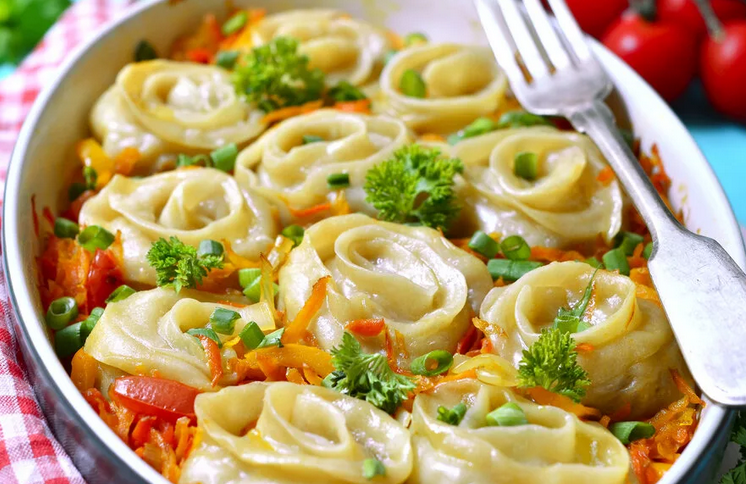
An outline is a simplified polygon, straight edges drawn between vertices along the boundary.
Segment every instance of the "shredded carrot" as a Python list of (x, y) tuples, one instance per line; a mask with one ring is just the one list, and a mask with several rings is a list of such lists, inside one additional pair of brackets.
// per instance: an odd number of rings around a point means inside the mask
[(611, 420), (615, 422), (619, 421), (623, 421), (627, 419), (631, 413), (631, 402), (627, 401), (620, 407), (608, 416), (612, 419)]
[(630, 270), (630, 279), (637, 284), (640, 285), (646, 286), (650, 288), (654, 288), (648, 269), (644, 267), (634, 268)]
[(481, 341), (481, 345), (480, 352), (483, 353), (493, 353), (494, 349), (491, 340), (488, 338), (483, 338)]
[(611, 421), (610, 417), (606, 415), (603, 415), (599, 421), (599, 424), (603, 426), (604, 428), (608, 428), (609, 425)]
[(322, 384), (322, 380), (316, 372), (312, 369), (306, 365), (304, 365), (302, 371), (303, 369), (303, 375), (305, 379), (309, 384), (313, 385), (317, 385), (317, 386)]
[(597, 179), (600, 183), (606, 186), (610, 185), (613, 180), (615, 179), (615, 175), (611, 167), (607, 166), (598, 173)]
[(122, 150), (114, 159), (115, 168), (114, 169), (115, 173), (121, 174), (126, 176), (130, 174), (141, 158), (140, 152), (136, 148), (128, 147)]
[(52, 213), (49, 207), (44, 207), (42, 211), (42, 214), (45, 220), (49, 223), (51, 229), (52, 228), (53, 228), (55, 224), (55, 217)]
[(656, 304), (660, 307), (663, 307), (657, 292), (654, 288), (643, 285), (638, 284), (636, 287), (636, 297), (650, 301)]
[(540, 405), (552, 405), (574, 414), (580, 418), (595, 420), (599, 419), (603, 415), (598, 409), (585, 406), (579, 403), (576, 403), (566, 396), (551, 392), (541, 387), (534, 387), (523, 390), (526, 394), (530, 398), (536, 403)]
[(670, 372), (675, 384), (680, 392), (689, 398), (690, 402), (696, 404), (701, 405), (705, 404), (694, 391), (691, 387), (676, 369), (670, 369)]
[(82, 393), (94, 387), (98, 368), (98, 364), (96, 360), (82, 349), (77, 351), (72, 359), (71, 366), (71, 378), (77, 389)]
[(346, 330), (358, 336), (371, 337), (379, 335), (385, 329), (385, 321), (381, 318), (376, 319), (362, 319), (349, 322), (345, 327)]
[(581, 344), (577, 344), (575, 348), (576, 352), (581, 353), (589, 353), (595, 350), (594, 346), (588, 343), (579, 343)]
[(204, 349), (208, 362), (212, 378), (211, 381), (212, 386), (216, 386), (223, 375), (222, 359), (219, 348), (216, 342), (204, 335), (199, 335), (198, 337)]
[(560, 249), (540, 246), (531, 247), (531, 260), (536, 260), (546, 262), (579, 260), (583, 260), (586, 258), (580, 253), (573, 250), (565, 251)]
[(209, 14), (204, 17), (203, 21), (197, 29), (189, 35), (177, 39), (174, 43), (171, 50), (171, 58), (174, 60), (183, 61), (188, 60), (188, 53), (200, 49), (209, 54), (210, 58), (220, 50), (220, 44), (223, 38), (221, 26), (214, 14)]
[(371, 100), (369, 99), (362, 99), (360, 100), (352, 101), (338, 102), (334, 104), (334, 109), (345, 112), (349, 112), (365, 114), (370, 114)]
[(420, 140), (427, 142), (445, 142), (446, 138), (443, 136), (439, 134), (435, 133), (425, 133), (420, 136)]
[(206, 48), (196, 48), (186, 52), (186, 56), (187, 60), (193, 62), (203, 64), (211, 64), (213, 60), (214, 53), (210, 50)]
[(241, 31), (228, 37), (221, 42), (220, 50), (241, 50), (246, 51), (252, 48), (253, 42), (252, 40), (253, 28), (251, 28), (261, 21), (266, 15), (266, 9), (258, 8), (254, 9), (247, 9), (248, 19), (247, 23)]
[(318, 100), (309, 102), (300, 106), (291, 106), (276, 110), (266, 114), (262, 119), (262, 123), (269, 124), (287, 119), (296, 116), (309, 113), (319, 109), (323, 106), (323, 100)]
[(331, 210), (332, 206), (331, 202), (326, 202), (318, 205), (314, 206), (304, 209), (295, 209), (288, 206), (289, 211), (294, 218), (300, 219), (312, 216), (327, 211)]
[(308, 331), (308, 327), (316, 313), (319, 311), (326, 298), (327, 284), (331, 281), (331, 276), (325, 276), (318, 280), (313, 286), (310, 297), (307, 300), (292, 322), (288, 324), (283, 334), (282, 339), (283, 344), (298, 343), (306, 337)]

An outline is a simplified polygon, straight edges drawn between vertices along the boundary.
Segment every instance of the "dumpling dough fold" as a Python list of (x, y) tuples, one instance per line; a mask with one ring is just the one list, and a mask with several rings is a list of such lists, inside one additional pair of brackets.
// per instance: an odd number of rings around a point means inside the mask
[(222, 171), (206, 168), (196, 168), (172, 171), (140, 179), (130, 178), (117, 175), (96, 195), (85, 202), (80, 214), (80, 224), (102, 226), (111, 232), (121, 231), (124, 257), (124, 275), (127, 280), (155, 286), (155, 272), (147, 262), (146, 255), (153, 243), (160, 238), (176, 237), (186, 244), (197, 247), (202, 240), (230, 241), (233, 251), (244, 257), (258, 259), (259, 254), (270, 246), (278, 230), (268, 203), (260, 196), (249, 191), (241, 190), (234, 179)]
[(368, 482), (363, 476), (363, 460), (376, 457), (386, 467), (386, 475), (376, 477), (376, 482), (390, 484), (403, 483), (412, 470), (412, 452), (408, 431), (393, 418), (366, 402), (346, 396), (326, 388), (285, 382), (256, 383), (223, 389), (217, 393), (199, 395), (194, 403), (201, 435), (199, 445), (192, 451), (182, 470), (179, 484), (274, 484), (287, 483), (364, 484)]

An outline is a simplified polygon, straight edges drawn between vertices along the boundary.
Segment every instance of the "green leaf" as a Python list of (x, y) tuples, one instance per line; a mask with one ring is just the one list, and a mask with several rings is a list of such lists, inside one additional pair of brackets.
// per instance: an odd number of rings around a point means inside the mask
[(182, 287), (195, 288), (203, 279), (211, 269), (223, 267), (223, 256), (211, 255), (199, 256), (196, 248), (186, 245), (175, 237), (170, 237), (169, 241), (161, 238), (152, 245), (146, 256), (147, 261), (156, 271), (156, 286), (172, 286), (178, 294)]
[(594, 280), (599, 268), (596, 268), (585, 289), (583, 296), (580, 301), (576, 304), (574, 308), (560, 308), (556, 317), (553, 323), (553, 328), (556, 328), (563, 332), (570, 333), (576, 333), (589, 328), (590, 326), (583, 318), (591, 299), (593, 290)]

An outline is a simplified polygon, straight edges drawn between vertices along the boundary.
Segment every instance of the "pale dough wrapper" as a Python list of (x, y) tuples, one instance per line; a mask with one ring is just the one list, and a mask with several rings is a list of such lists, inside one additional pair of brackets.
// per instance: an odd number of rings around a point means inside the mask
[[(475, 257), (456, 247), (436, 230), (377, 221), (360, 213), (329, 218), (314, 225), (306, 231), (302, 244), (290, 253), (288, 260), (279, 272), (280, 302), (290, 320), (296, 315), (310, 295), (313, 284), (322, 277), (331, 276), (325, 302), (309, 326), (321, 348), (328, 350), (340, 344), (345, 324), (357, 319), (384, 318), (390, 332), (403, 334), (406, 354), (400, 356), (401, 364), (406, 365), (411, 359), (436, 349), (444, 349), (454, 353), (457, 343), (467, 330), (484, 296), (492, 286), (492, 280), (484, 264)], [(361, 341), (367, 351), (382, 351), (386, 345), (382, 336)]]
[[(578, 362), (587, 371), (591, 384), (582, 402), (609, 415), (629, 403), (631, 407), (631, 419), (647, 418), (681, 396), (669, 372), (674, 369), (691, 382), (690, 376), (664, 312), (656, 303), (636, 297), (636, 284), (628, 277), (600, 269), (595, 276), (592, 311), (586, 313), (586, 320), (592, 327), (572, 335), (578, 344), (586, 343), (593, 347), (592, 351), (579, 353)], [(537, 340), (542, 329), (550, 327), (560, 308), (570, 308), (578, 304), (595, 269), (585, 262), (561, 262), (548, 265), (530, 272), (509, 286), (493, 289), (484, 300), (479, 317), (487, 323), (482, 329), (489, 337), (496, 353), (518, 366), (523, 351)]]
[(365, 484), (370, 482), (363, 477), (363, 461), (367, 458), (376, 458), (386, 467), (386, 475), (375, 477), (375, 482), (390, 484), (402, 483), (410, 475), (413, 460), (409, 432), (393, 418), (368, 403), (322, 387), (284, 382), (256, 383), (227, 388), (216, 393), (199, 395), (194, 403), (201, 435), (200, 441), (183, 466), (179, 484), (281, 484), (286, 483)]
[(124, 254), (124, 273), (126, 280), (152, 285), (156, 282), (155, 270), (147, 263), (146, 255), (154, 242), (161, 238), (176, 237), (186, 244), (197, 247), (202, 240), (210, 239), (218, 241), (227, 240), (236, 254), (256, 260), (271, 245), (278, 230), (267, 201), (251, 190), (242, 190), (231, 176), (219, 170), (207, 168), (192, 168), (172, 171), (140, 179), (130, 178), (117, 175), (97, 194), (84, 204), (79, 217), (81, 225), (99, 225), (114, 233), (121, 231)]

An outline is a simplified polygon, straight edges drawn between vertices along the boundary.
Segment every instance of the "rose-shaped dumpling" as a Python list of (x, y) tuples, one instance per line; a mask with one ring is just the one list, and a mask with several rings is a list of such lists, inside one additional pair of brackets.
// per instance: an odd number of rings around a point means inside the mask
[[(383, 318), (390, 330), (403, 334), (406, 354), (400, 355), (402, 363), (436, 349), (454, 351), (457, 343), (471, 324), (471, 318), (493, 283), (485, 265), (475, 257), (455, 247), (436, 230), (377, 221), (361, 214), (354, 214), (329, 218), (314, 225), (306, 231), (302, 244), (290, 253), (288, 260), (279, 273), (280, 299), (290, 320), (296, 315), (310, 295), (313, 284), (322, 277), (330, 275), (332, 279), (327, 288), (326, 301), (309, 326), (321, 348), (328, 350), (339, 344), (346, 324), (358, 319)], [(384, 337), (380, 337), (362, 342), (369, 352), (384, 348)]]
[[(363, 190), (366, 174), (373, 166), (392, 157), (393, 152), (410, 141), (407, 129), (401, 121), (383, 116), (373, 116), (329, 110), (315, 112), (289, 119), (266, 133), (256, 142), (241, 152), (237, 160), (236, 177), (243, 186), (254, 186), (269, 198), (277, 201), (280, 207), (287, 205), (296, 209), (302, 209), (324, 202), (330, 192), (326, 179), (330, 174), (345, 173), (349, 175), (350, 187), (344, 191), (351, 208), (356, 211), (372, 211), (364, 200), (366, 195)], [(322, 140), (304, 144), (303, 136), (319, 136)], [(252, 169), (258, 170), (255, 178)]]
[(196, 168), (168, 172), (141, 179), (129, 178), (117, 175), (96, 195), (85, 202), (80, 214), (80, 224), (85, 225), (99, 225), (114, 233), (121, 230), (124, 256), (124, 273), (126, 280), (155, 285), (155, 271), (146, 262), (146, 255), (152, 244), (160, 238), (176, 237), (186, 244), (197, 247), (202, 240), (210, 239), (218, 241), (227, 240), (235, 252), (244, 257), (255, 259), (273, 242), (277, 229), (268, 203), (260, 196), (240, 189), (236, 181), (224, 172), (208, 168)]
[(390, 484), (403, 483), (411, 472), (413, 459), (409, 433), (399, 422), (367, 402), (349, 397), (326, 388), (285, 382), (257, 383), (227, 388), (216, 393), (199, 395), (195, 402), (195, 411), (201, 433), (199, 443), (191, 452), (182, 469), (179, 484), (310, 483), (338, 484), (370, 482), (364, 477), (363, 464), (366, 459), (377, 459), (385, 468), (385, 475), (375, 477), (375, 482)]
[(288, 11), (268, 16), (252, 28), (252, 41), (254, 45), (263, 45), (278, 37), (291, 37), (300, 40), (299, 52), (309, 56), (309, 68), (318, 68), (326, 74), (326, 83), (331, 86), (343, 80), (356, 85), (362, 85), (372, 80), (380, 71), (385, 53), (390, 47), (386, 34), (366, 23), (355, 19), (340, 11), (324, 9), (305, 9)]
[(167, 149), (178, 152), (208, 152), (230, 143), (242, 145), (259, 135), (267, 127), (262, 120), (265, 113), (237, 96), (228, 71), (216, 66), (158, 60), (129, 64), (119, 73), (115, 86), (102, 97), (92, 113), (92, 124), (95, 134), (102, 139), (107, 154), (114, 156), (125, 147), (131, 146), (142, 150), (143, 158), (142, 163), (154, 163), (153, 156), (162, 155)]
[[(406, 124), (417, 132), (452, 133), (478, 118), (495, 112), (503, 99), (507, 84), (504, 76), (498, 68), (490, 49), (482, 47), (447, 44), (427, 44), (402, 50), (388, 62), (381, 75), (380, 81), (382, 102), (373, 102), (374, 108), (403, 119)], [(409, 68), (419, 72), (426, 85), (427, 93), (425, 98), (406, 96), (400, 89), (400, 80)]]
[[(595, 423), (584, 423), (574, 415), (556, 407), (537, 405), (515, 395), (508, 389), (482, 384), (474, 380), (461, 380), (439, 385), (433, 392), (418, 395), (414, 403), (411, 428), (415, 459), (415, 467), (409, 482), (413, 484), (447, 483), (452, 484), (621, 484), (625, 482), (630, 462), (628, 451), (609, 431)], [(525, 414), (527, 424), (512, 426), (489, 426), (485, 415), (508, 402), (518, 405)], [(463, 402), (468, 408), (461, 422), (456, 426), (437, 420), (440, 405), (450, 409)]]
[[(235, 336), (252, 320), (263, 329), (274, 329), (273, 313), (265, 302), (239, 308), (222, 304), (228, 301), (228, 296), (183, 289), (178, 294), (171, 289), (157, 288), (151, 290), (138, 292), (121, 301), (109, 304), (86, 341), (84, 350), (101, 363), (130, 374), (150, 374), (155, 371), (164, 378), (171, 379), (202, 390), (212, 390), (210, 368), (202, 346), (197, 338), (186, 333), (189, 329), (206, 327), (213, 311), (219, 307), (238, 312), (241, 317), (235, 321)], [(235, 383), (230, 372), (226, 371), (220, 384)], [(233, 335), (219, 335), (225, 341), (232, 339)], [(233, 351), (224, 347), (223, 353)], [(231, 355), (225, 353), (224, 361)]]
[[(511, 235), (520, 233), (531, 245), (559, 246), (588, 241), (595, 242), (599, 234), (609, 242), (619, 230), (622, 222), (623, 202), (621, 190), (616, 179), (606, 184), (598, 181), (598, 174), (608, 166), (601, 153), (587, 136), (545, 127), (500, 130), (462, 141), (453, 147), (451, 154), (464, 162), (466, 184), (460, 186), (459, 194), (465, 206), (460, 222), (462, 231), (470, 233), (477, 229)], [(516, 155), (523, 152), (534, 153), (537, 161), (537, 176), (533, 181), (516, 176), (514, 169)]]
[[(572, 335), (577, 343), (589, 345), (590, 350), (579, 353), (578, 362), (587, 371), (591, 384), (582, 402), (609, 414), (627, 404), (631, 404), (631, 418), (640, 418), (650, 416), (680, 396), (669, 370), (674, 369), (690, 381), (688, 371), (662, 308), (653, 302), (636, 297), (636, 284), (628, 277), (599, 269), (593, 281), (593, 295), (584, 318), (590, 327)], [(480, 317), (487, 324), (482, 328), (490, 339), (497, 354), (511, 361), (517, 367), (522, 356), (522, 351), (537, 341), (542, 329), (551, 327), (560, 308), (573, 308), (581, 300), (595, 269), (589, 265), (581, 262), (561, 262), (548, 265), (530, 272), (510, 286), (493, 289), (483, 302)]]

